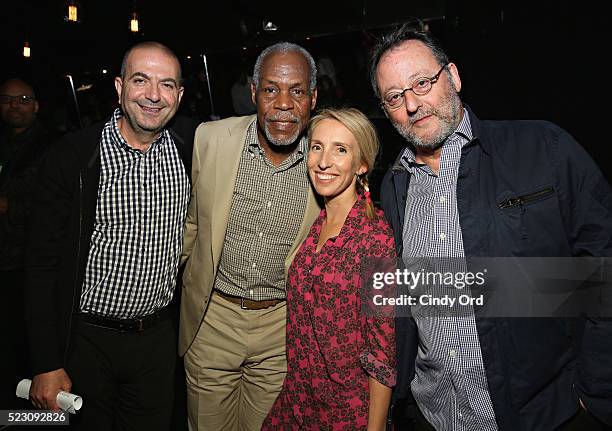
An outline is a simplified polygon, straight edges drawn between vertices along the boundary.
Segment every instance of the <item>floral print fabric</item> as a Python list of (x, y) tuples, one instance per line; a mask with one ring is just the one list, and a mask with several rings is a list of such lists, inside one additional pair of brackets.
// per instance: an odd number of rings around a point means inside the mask
[(366, 216), (361, 196), (349, 213), (339, 235), (327, 241), (318, 254), (316, 248), (325, 216), (325, 209), (317, 218), (289, 270), (287, 286), (287, 346), (288, 372), (281, 392), (265, 421), (262, 430), (346, 430), (365, 429), (367, 425), (369, 400), (368, 375), (391, 388), (395, 383), (395, 339), (393, 316), (366, 316), (362, 311), (361, 297), (362, 279), (361, 262), (369, 257), (395, 258), (393, 235), (381, 212), (377, 212), (377, 219), (369, 220)]

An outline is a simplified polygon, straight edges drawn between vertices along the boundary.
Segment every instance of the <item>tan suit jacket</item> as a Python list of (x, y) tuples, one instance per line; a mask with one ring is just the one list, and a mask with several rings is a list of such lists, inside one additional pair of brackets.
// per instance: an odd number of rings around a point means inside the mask
[[(195, 132), (192, 173), (192, 194), (187, 216), (182, 262), (187, 260), (183, 278), (180, 319), (179, 346), (179, 354), (184, 355), (192, 343), (203, 320), (210, 298), (222, 251), (241, 154), (245, 144), (248, 126), (257, 119), (255, 115), (240, 117), (235, 117), (201, 124)], [(305, 214), (296, 238), (285, 261), (285, 280), (290, 265), (301, 244), (307, 235), (311, 224), (321, 211), (310, 186)]]

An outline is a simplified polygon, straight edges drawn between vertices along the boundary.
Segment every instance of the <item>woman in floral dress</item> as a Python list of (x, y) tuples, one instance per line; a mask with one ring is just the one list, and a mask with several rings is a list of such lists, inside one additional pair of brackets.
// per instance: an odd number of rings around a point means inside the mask
[(373, 207), (368, 188), (367, 174), (373, 165), (379, 148), (375, 130), (367, 118), (357, 109), (323, 110), (312, 119), (309, 136), (308, 173), (316, 190), (326, 204), (290, 267), (287, 286), (287, 348), (288, 372), (281, 392), (263, 424), (262, 430), (383, 430), (395, 377), (395, 347), (393, 316), (367, 315), (362, 311), (362, 261), (371, 258), (384, 258), (388, 262), (395, 258), (393, 235), (381, 212)]

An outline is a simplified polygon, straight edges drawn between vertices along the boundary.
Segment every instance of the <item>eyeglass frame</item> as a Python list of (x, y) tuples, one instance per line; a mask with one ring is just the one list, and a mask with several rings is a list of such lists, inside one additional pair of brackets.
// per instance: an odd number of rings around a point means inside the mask
[[(420, 96), (424, 96), (428, 94), (432, 89), (434, 84), (438, 81), (440, 76), (443, 71), (451, 62), (447, 62), (449, 63), (444, 64), (436, 74), (431, 77), (419, 77), (415, 79), (410, 87), (406, 88), (401, 91), (396, 93), (394, 92), (391, 94), (395, 95), (399, 95), (401, 102), (397, 106), (393, 107), (389, 106), (384, 98), (381, 101), (381, 107), (389, 109), (391, 111), (397, 110), (405, 104), (405, 99), (404, 94), (408, 91), (412, 91), (415, 95)], [(430, 85), (429, 89), (425, 92), (420, 94), (415, 91), (414, 87), (419, 80), (425, 80), (429, 81)]]
[(12, 103), (13, 101), (17, 101), (19, 105), (28, 105), (31, 103), (36, 101), (36, 98), (34, 96), (22, 95), (13, 96), (4, 94), (0, 94), (0, 104), (4, 104), (8, 105)]

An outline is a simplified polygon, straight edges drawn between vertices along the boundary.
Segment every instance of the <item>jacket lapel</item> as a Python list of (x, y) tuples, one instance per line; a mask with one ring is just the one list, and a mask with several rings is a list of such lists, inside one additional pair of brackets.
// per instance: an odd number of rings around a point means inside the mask
[(312, 186), (309, 181), (307, 203), (304, 216), (296, 237), (291, 247), (285, 262), (285, 278), (286, 280), (289, 267), (301, 245), (309, 232), (312, 224), (319, 214), (321, 210), (314, 194)]
[(255, 116), (245, 117), (245, 122), (239, 124), (235, 127), (227, 129), (227, 133), (218, 136), (219, 142), (215, 146), (216, 150), (215, 165), (210, 167), (215, 171), (214, 199), (209, 205), (213, 205), (211, 221), (211, 245), (215, 273), (219, 262), (228, 223), (229, 216), (241, 155), (245, 144), (247, 131)]

